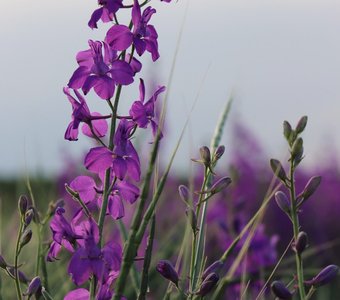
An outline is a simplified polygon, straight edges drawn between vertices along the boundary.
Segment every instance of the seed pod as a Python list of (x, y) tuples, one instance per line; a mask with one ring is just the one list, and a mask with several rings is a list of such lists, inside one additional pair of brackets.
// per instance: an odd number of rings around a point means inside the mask
[(24, 216), (28, 206), (28, 202), (29, 202), (27, 197), (26, 195), (22, 195), (19, 197), (18, 204), (18, 208), (21, 216)]
[(302, 253), (308, 245), (308, 237), (306, 233), (302, 231), (298, 233), (297, 240), (293, 248), (299, 255), (302, 254)]
[(200, 153), (201, 159), (203, 163), (206, 167), (209, 167), (211, 163), (211, 156), (209, 148), (206, 146), (204, 146), (200, 148)]
[(29, 243), (32, 237), (32, 230), (28, 229), (30, 230), (26, 230), (21, 237), (20, 242), (20, 248), (24, 247), (25, 245)]
[(279, 180), (280, 179), (285, 185), (287, 178), (287, 176), (285, 171), (280, 161), (275, 159), (271, 159), (270, 161), (270, 165), (272, 169), (272, 170)]
[(274, 295), (280, 299), (282, 299), (286, 300), (292, 299), (292, 295), (293, 295), (285, 285), (280, 281), (275, 281), (271, 284), (271, 288)]
[(308, 286), (309, 285), (313, 285), (315, 287), (319, 287), (327, 284), (333, 280), (336, 277), (339, 270), (339, 267), (336, 265), (329, 265), (323, 269), (311, 280), (306, 282)]
[(275, 193), (275, 199), (277, 204), (280, 209), (289, 215), (290, 213), (290, 203), (287, 197), (282, 191), (279, 191)]
[(213, 290), (213, 289), (216, 285), (219, 279), (219, 277), (215, 272), (211, 273), (205, 278), (200, 286), (198, 291), (196, 294), (202, 297), (206, 295), (211, 291)]
[(177, 286), (179, 280), (178, 275), (171, 263), (167, 260), (160, 260), (157, 265), (156, 268), (156, 269), (162, 276), (171, 281)]
[(25, 291), (24, 295), (30, 297), (38, 292), (41, 287), (41, 281), (39, 276), (35, 277), (34, 277), (29, 284), (29, 285), (26, 292)]
[(205, 268), (207, 269), (203, 272), (202, 277), (203, 282), (207, 277), (209, 274), (214, 273), (219, 273), (224, 264), (222, 261), (218, 260), (219, 261), (216, 261), (207, 268)]
[(190, 192), (188, 188), (184, 185), (180, 185), (178, 189), (179, 194), (181, 198), (185, 203), (189, 203), (190, 197)]
[(211, 193), (214, 194), (215, 194), (221, 191), (226, 188), (230, 185), (232, 181), (231, 178), (227, 177), (223, 177), (218, 180), (218, 181), (214, 183), (210, 190)]
[(303, 116), (299, 121), (295, 129), (296, 133), (299, 134), (303, 132), (307, 124), (308, 118), (307, 116)]

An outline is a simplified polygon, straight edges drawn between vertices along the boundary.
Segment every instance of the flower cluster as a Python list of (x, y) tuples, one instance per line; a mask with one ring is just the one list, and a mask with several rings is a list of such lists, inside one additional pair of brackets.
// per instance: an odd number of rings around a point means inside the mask
[[(88, 282), (92, 285), (89, 289), (79, 288), (68, 293), (64, 299), (84, 298), (109, 299), (113, 296), (113, 284), (119, 273), (122, 256), (122, 249), (119, 243), (110, 237), (106, 242), (103, 230), (105, 218), (108, 214), (114, 221), (125, 216), (124, 201), (133, 204), (140, 195), (138, 184), (141, 178), (141, 166), (139, 156), (133, 144), (132, 140), (138, 128), (150, 128), (154, 137), (163, 135), (158, 128), (157, 116), (155, 112), (157, 99), (165, 90), (164, 86), (158, 87), (146, 102), (145, 83), (143, 79), (139, 80), (139, 97), (132, 103), (127, 115), (118, 115), (118, 107), (122, 87), (130, 85), (135, 81), (135, 77), (142, 69), (140, 58), (145, 52), (149, 52), (153, 61), (159, 59), (158, 42), (158, 35), (154, 26), (150, 24), (152, 16), (157, 12), (152, 6), (145, 7), (149, 1), (141, 3), (135, 0), (132, 5), (125, 5), (122, 0), (98, 0), (99, 8), (94, 11), (88, 23), (91, 29), (98, 28), (99, 21), (113, 23), (102, 41), (88, 40), (89, 48), (76, 54), (77, 67), (63, 91), (72, 105), (72, 116), (65, 133), (65, 140), (78, 141), (80, 125), (82, 133), (97, 143), (87, 153), (84, 160), (84, 166), (92, 175), (81, 175), (66, 184), (66, 190), (79, 205), (69, 222), (66, 217), (66, 210), (60, 207), (56, 210), (50, 225), (53, 237), (46, 260), (51, 262), (56, 260), (61, 249), (65, 249), (71, 253), (68, 271), (75, 285), (80, 286)], [(92, 112), (85, 97), (93, 90), (100, 99), (108, 104), (109, 113)], [(130, 11), (131, 20), (129, 25), (119, 24), (118, 15), (122, 10)]]

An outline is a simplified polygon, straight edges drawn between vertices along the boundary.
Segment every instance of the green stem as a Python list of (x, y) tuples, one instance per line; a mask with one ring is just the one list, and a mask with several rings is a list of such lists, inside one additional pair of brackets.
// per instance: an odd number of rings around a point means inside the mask
[(22, 293), (19, 280), (18, 260), (20, 249), (20, 239), (22, 234), (23, 226), (23, 222), (24, 221), (20, 220), (20, 225), (17, 238), (15, 252), (14, 263), (15, 281), (16, 289), (18, 300), (22, 300)]
[[(104, 225), (105, 217), (107, 209), (109, 193), (110, 181), (111, 174), (110, 169), (107, 169), (105, 175), (104, 190), (102, 206), (100, 212), (98, 224), (99, 230), (99, 245), (102, 246), (103, 239), (102, 238), (102, 234)], [(112, 102), (108, 101), (110, 107), (112, 111), (111, 123), (109, 141), (109, 150), (113, 151), (114, 145), (114, 136), (116, 128), (116, 120), (118, 105), (121, 93), (122, 86), (118, 85), (115, 98), (114, 104), (112, 107)]]
[(95, 300), (95, 296), (96, 290), (97, 281), (95, 276), (94, 275), (91, 279), (90, 290), (90, 300)]
[[(140, 280), (139, 275), (137, 269), (135, 265), (133, 265), (132, 268), (132, 282), (137, 295), (138, 293), (140, 284)], [(118, 222), (119, 228), (123, 238), (123, 244), (127, 241), (128, 237), (127, 229), (121, 219)]]
[[(196, 273), (197, 267), (197, 263), (198, 253), (200, 245), (200, 241), (197, 240), (197, 233), (195, 232), (193, 233), (192, 244), (191, 262), (190, 267), (190, 290), (193, 291), (195, 290), (197, 271)], [(206, 195), (202, 193), (206, 188), (210, 173), (208, 168), (205, 168), (204, 177), (200, 192), (201, 192), (196, 209), (196, 217), (200, 217), (200, 221), (199, 234), (200, 236), (200, 232), (204, 229), (200, 226), (203, 226), (202, 220), (204, 216), (200, 216), (201, 207), (203, 203), (203, 197)], [(192, 297), (192, 295), (189, 296)]]
[(140, 292), (138, 296), (138, 300), (145, 300), (148, 287), (149, 268), (150, 268), (152, 252), (154, 236), (155, 232), (155, 227), (156, 221), (155, 216), (154, 214), (152, 218), (150, 232), (145, 253), (144, 262), (143, 267), (141, 284), (140, 288)]
[(316, 290), (317, 289), (313, 286), (312, 286), (309, 291), (305, 299), (305, 300), (309, 300), (312, 296)]
[[(290, 193), (291, 203), (292, 209), (291, 214), (291, 218), (293, 225), (294, 241), (297, 242), (297, 238), (299, 233), (299, 222), (298, 218), (297, 205), (295, 192), (294, 171), (295, 170), (294, 165), (294, 161), (291, 157), (290, 166), (290, 189), (289, 187)], [(305, 292), (304, 283), (303, 266), (302, 259), (300, 254), (296, 252), (295, 255), (296, 264), (297, 276), (299, 291), (300, 298), (301, 300), (305, 300), (306, 296)]]
[(149, 194), (149, 190), (151, 178), (154, 168), (157, 156), (160, 138), (160, 130), (156, 136), (151, 154), (151, 156), (147, 172), (145, 176), (144, 182), (140, 198), (139, 204), (133, 219), (131, 227), (129, 236), (125, 244), (120, 274), (117, 280), (115, 288), (115, 295), (113, 299), (119, 300), (121, 298), (129, 271), (134, 261), (137, 249), (139, 245), (136, 240), (136, 236), (141, 222), (145, 204), (147, 198)]

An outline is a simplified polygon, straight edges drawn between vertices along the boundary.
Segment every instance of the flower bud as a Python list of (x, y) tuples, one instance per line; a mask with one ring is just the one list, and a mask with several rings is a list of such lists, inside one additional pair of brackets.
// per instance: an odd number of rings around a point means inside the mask
[(292, 147), (291, 153), (292, 157), (293, 161), (294, 160), (296, 166), (299, 162), (300, 162), (303, 155), (303, 140), (300, 136), (294, 143)]
[(281, 191), (279, 191), (275, 193), (275, 199), (277, 204), (280, 209), (288, 214), (290, 214), (290, 203), (286, 195)]
[(34, 211), (31, 207), (30, 209), (26, 211), (25, 216), (25, 226), (27, 227), (31, 222), (34, 217)]
[[(27, 284), (29, 281), (25, 275), (24, 273), (19, 270), (18, 269), (18, 273), (19, 281), (22, 283)], [(13, 267), (7, 267), (7, 269), (10, 275), (15, 279), (16, 275), (15, 268)]]
[(285, 285), (280, 281), (275, 281), (271, 284), (271, 288), (274, 295), (280, 299), (292, 299), (292, 295), (293, 295)]
[(277, 178), (281, 180), (284, 183), (286, 183), (287, 177), (286, 173), (280, 161), (275, 159), (271, 159), (270, 161), (270, 165), (272, 169), (272, 170)]
[(222, 261), (218, 260), (219, 261), (216, 261), (207, 268), (205, 268), (207, 269), (203, 272), (202, 277), (203, 282), (207, 277), (209, 274), (214, 273), (219, 273), (224, 264)]
[(186, 209), (186, 214), (188, 218), (192, 229), (195, 234), (198, 230), (197, 223), (197, 219), (195, 211), (190, 207), (188, 206)]
[(295, 129), (296, 133), (299, 134), (303, 132), (307, 124), (308, 118), (307, 116), (303, 116), (299, 121)]
[(299, 255), (303, 252), (308, 245), (308, 237), (306, 233), (302, 231), (298, 233), (297, 240), (294, 245), (293, 248)]
[(306, 282), (307, 285), (312, 285), (315, 287), (319, 287), (323, 285), (325, 285), (332, 281), (337, 275), (339, 268), (337, 265), (329, 265), (322, 270), (311, 280)]
[(24, 295), (30, 297), (38, 292), (41, 287), (41, 281), (39, 276), (35, 277), (34, 277), (29, 284), (29, 285), (26, 292), (25, 291)]
[(178, 189), (179, 194), (181, 198), (185, 203), (189, 203), (190, 197), (190, 192), (188, 188), (184, 185), (180, 185)]
[(167, 260), (160, 260), (157, 265), (156, 268), (156, 269), (162, 276), (171, 281), (177, 286), (179, 280), (178, 275), (171, 263)]
[(232, 181), (231, 178), (227, 177), (223, 177), (218, 180), (218, 181), (214, 183), (210, 190), (211, 193), (214, 194), (215, 194), (221, 191), (226, 188), (230, 185)]
[(294, 133), (290, 124), (288, 121), (284, 121), (283, 124), (283, 132), (286, 139), (290, 144), (291, 142), (291, 141), (293, 134)]
[(5, 269), (6, 269), (6, 268), (8, 265), (5, 260), (3, 256), (1, 254), (0, 257), (0, 268)]
[(223, 155), (225, 151), (225, 146), (221, 145), (220, 146), (219, 145), (215, 151), (214, 156), (214, 162), (218, 161)]
[(21, 248), (30, 242), (30, 241), (32, 237), (32, 230), (28, 229), (30, 230), (26, 230), (21, 237), (20, 242), (20, 248)]
[(200, 148), (200, 153), (201, 159), (203, 163), (206, 167), (209, 167), (211, 163), (211, 156), (209, 148), (206, 146), (204, 146)]
[(307, 183), (302, 193), (298, 197), (298, 198), (302, 198), (302, 203), (301, 201), (300, 205), (305, 201), (311, 196), (312, 196), (317, 189), (321, 182), (322, 177), (320, 176), (313, 176)]
[(211, 291), (213, 290), (213, 289), (216, 285), (219, 279), (219, 277), (215, 272), (211, 273), (205, 278), (200, 286), (198, 291), (196, 294), (202, 297), (206, 295)]
[(18, 208), (21, 216), (25, 216), (24, 215), (26, 211), (28, 206), (28, 202), (29, 202), (27, 197), (26, 195), (22, 195), (19, 197), (18, 204)]

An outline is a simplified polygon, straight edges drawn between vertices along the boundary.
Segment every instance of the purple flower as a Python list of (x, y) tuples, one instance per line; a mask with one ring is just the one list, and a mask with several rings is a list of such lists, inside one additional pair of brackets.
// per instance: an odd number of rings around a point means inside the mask
[(93, 275), (101, 282), (113, 281), (117, 276), (120, 268), (121, 256), (121, 248), (117, 243), (110, 242), (104, 246), (102, 250), (97, 246), (99, 239), (99, 231), (98, 227), (94, 221), (91, 219), (82, 223), (82, 227), (84, 234), (84, 238), (83, 242), (72, 257), (68, 267), (68, 271), (72, 276), (73, 282), (78, 286), (84, 283)]
[(105, 136), (108, 127), (106, 122), (104, 119), (100, 119), (101, 115), (98, 113), (93, 113), (91, 114), (85, 100), (78, 91), (74, 90), (75, 95), (77, 96), (78, 100), (75, 99), (70, 93), (69, 88), (65, 87), (63, 90), (66, 95), (72, 106), (72, 119), (68, 126), (64, 138), (71, 141), (78, 139), (78, 127), (82, 121), (86, 127), (83, 126), (83, 133), (91, 137), (92, 137), (92, 132), (89, 127), (92, 126), (94, 132), (97, 136), (101, 137)]
[(165, 91), (165, 87), (163, 86), (159, 87), (153, 94), (149, 100), (144, 104), (145, 98), (145, 87), (144, 82), (141, 78), (139, 88), (140, 93), (139, 100), (135, 101), (132, 105), (129, 113), (135, 123), (141, 128), (146, 128), (149, 123), (151, 123), (153, 134), (155, 136), (157, 132), (158, 127), (157, 123), (153, 120), (155, 116), (155, 103), (159, 94)]
[(138, 155), (131, 142), (130, 137), (134, 129), (135, 123), (122, 119), (119, 124), (114, 138), (115, 144), (113, 151), (110, 150), (104, 147), (100, 147), (92, 148), (86, 156), (85, 159), (85, 165), (87, 169), (98, 174), (103, 173), (106, 169), (111, 168), (115, 176), (122, 180), (128, 174), (133, 180), (139, 181), (140, 177), (140, 164)]
[(97, 26), (97, 22), (101, 19), (103, 23), (113, 21), (114, 17), (114, 15), (122, 6), (122, 0), (98, 0), (98, 4), (103, 7), (101, 7), (93, 12), (90, 19), (88, 23), (88, 25), (91, 29), (95, 28), (99, 28)]
[(158, 43), (157, 41), (158, 35), (154, 27), (154, 26), (148, 24), (152, 16), (156, 11), (154, 8), (148, 7), (141, 13), (140, 7), (138, 1), (134, 0), (134, 4), (132, 9), (132, 13), (133, 33), (126, 25), (115, 25), (111, 27), (107, 33), (105, 40), (112, 48), (114, 50), (123, 51), (130, 47), (132, 43), (135, 47), (137, 53), (141, 56), (146, 51), (151, 52), (153, 62), (159, 58), (158, 47)]
[(158, 35), (153, 25), (148, 25), (148, 23), (154, 13), (156, 13), (156, 10), (150, 7), (148, 7), (141, 13), (140, 7), (138, 3), (138, 0), (134, 0), (134, 5), (132, 11), (132, 20), (134, 28), (133, 29), (133, 42), (135, 46), (137, 53), (141, 56), (146, 50), (151, 53), (153, 62), (159, 58), (158, 47), (158, 43), (157, 41)]
[[(103, 42), (89, 40), (90, 49), (88, 50), (82, 51), (77, 54), (77, 61), (79, 66), (72, 76), (68, 84), (69, 87), (76, 89), (82, 88), (85, 95), (93, 88), (97, 95), (101, 98), (107, 100), (113, 96), (115, 89), (115, 84), (127, 85), (132, 83), (134, 72), (130, 65), (125, 61), (117, 59), (116, 54), (109, 49), (107, 45)], [(102, 48), (104, 44), (105, 56), (103, 56)]]
[(77, 231), (73, 222), (71, 224), (67, 221), (63, 215), (65, 212), (64, 208), (58, 207), (52, 220), (50, 224), (50, 228), (52, 232), (53, 240), (50, 247), (47, 257), (47, 261), (51, 261), (55, 260), (62, 246), (66, 248), (69, 252), (74, 252), (74, 248), (76, 244), (77, 239), (82, 238)]

